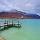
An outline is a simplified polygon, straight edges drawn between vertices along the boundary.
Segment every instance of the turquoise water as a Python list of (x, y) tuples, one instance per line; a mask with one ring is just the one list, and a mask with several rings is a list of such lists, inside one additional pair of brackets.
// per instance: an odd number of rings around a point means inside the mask
[[(22, 28), (18, 29), (19, 28), (11, 28), (7, 30), (1, 32), (0, 30), (0, 37), (3, 37), (7, 40), (40, 40), (40, 19), (19, 19), (19, 20), (21, 24)], [(3, 19), (0, 19), (0, 23), (4, 23), (5, 19), (1, 20)], [(14, 19), (13, 18), (15, 24), (16, 23), (17, 23), (18, 20)], [(12, 20), (10, 18), (10, 24)], [(7, 18), (7, 20), (8, 20), (8, 19)]]

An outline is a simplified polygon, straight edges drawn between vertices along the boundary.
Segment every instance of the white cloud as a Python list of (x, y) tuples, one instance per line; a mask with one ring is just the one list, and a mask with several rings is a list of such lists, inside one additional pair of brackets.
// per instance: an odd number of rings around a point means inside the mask
[(30, 3), (25, 4), (26, 7), (32, 7), (32, 4)]
[(16, 9), (19, 10), (23, 11), (22, 10), (29, 13), (37, 13), (36, 10), (38, 7), (36, 6), (40, 5), (40, 0), (0, 0), (0, 10), (1, 8), (0, 12), (1, 11), (5, 10), (8, 11), (12, 9)]

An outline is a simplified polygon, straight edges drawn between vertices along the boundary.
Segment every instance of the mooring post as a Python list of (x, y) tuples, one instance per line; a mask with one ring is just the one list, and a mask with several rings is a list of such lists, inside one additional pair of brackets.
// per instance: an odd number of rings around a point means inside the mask
[(18, 22), (18, 28), (19, 26), (19, 20)]
[(12, 20), (12, 27), (13, 25), (13, 18)]

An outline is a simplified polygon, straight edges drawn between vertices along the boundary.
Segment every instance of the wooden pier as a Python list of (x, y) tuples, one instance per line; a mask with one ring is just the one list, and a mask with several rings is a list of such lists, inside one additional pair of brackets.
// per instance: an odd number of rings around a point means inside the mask
[(6, 24), (6, 20), (3, 26), (0, 26), (0, 31), (2, 31), (13, 27), (16, 28), (21, 28), (21, 24), (19, 24), (19, 20), (17, 24), (14, 24), (13, 21), (13, 19), (11, 24), (8, 24), (8, 20)]

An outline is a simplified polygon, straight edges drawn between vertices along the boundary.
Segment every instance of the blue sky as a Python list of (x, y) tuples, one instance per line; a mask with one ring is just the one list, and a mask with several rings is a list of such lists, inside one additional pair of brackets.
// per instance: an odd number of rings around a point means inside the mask
[(37, 14), (40, 15), (40, 0), (0, 0), (0, 11), (9, 11), (15, 9), (22, 11), (29, 13)]

